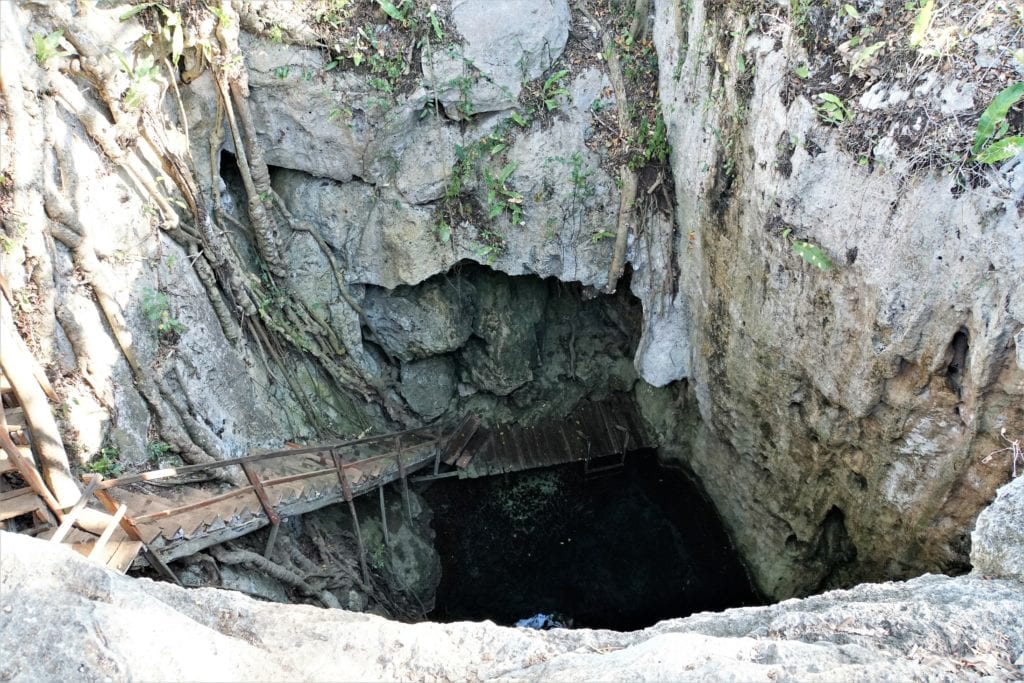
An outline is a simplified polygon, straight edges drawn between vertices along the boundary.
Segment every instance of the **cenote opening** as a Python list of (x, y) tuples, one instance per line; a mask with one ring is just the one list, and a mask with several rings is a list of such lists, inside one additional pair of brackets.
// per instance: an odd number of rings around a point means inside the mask
[(705, 611), (761, 603), (711, 504), (681, 471), (661, 467), (653, 450), (630, 453), (623, 466), (589, 474), (581, 463), (471, 480), (444, 480), (433, 483), (424, 494), (434, 511), (436, 546), (442, 560), (442, 577), (431, 619), (438, 621), (491, 620), (508, 626), (539, 613), (552, 614), (574, 627), (626, 630), (646, 627), (660, 620)]

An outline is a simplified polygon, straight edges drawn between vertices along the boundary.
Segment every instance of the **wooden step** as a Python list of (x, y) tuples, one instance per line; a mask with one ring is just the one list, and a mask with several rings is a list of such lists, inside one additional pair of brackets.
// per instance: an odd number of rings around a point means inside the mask
[(138, 541), (134, 541), (127, 538), (123, 538), (116, 541), (112, 539), (105, 544), (97, 555), (92, 554), (96, 544), (96, 539), (85, 542), (71, 544), (72, 549), (86, 556), (92, 561), (102, 564), (122, 574), (126, 572), (140, 552), (143, 544)]
[(23, 488), (0, 494), (0, 521), (11, 519), (26, 514), (46, 510), (45, 503), (29, 488)]

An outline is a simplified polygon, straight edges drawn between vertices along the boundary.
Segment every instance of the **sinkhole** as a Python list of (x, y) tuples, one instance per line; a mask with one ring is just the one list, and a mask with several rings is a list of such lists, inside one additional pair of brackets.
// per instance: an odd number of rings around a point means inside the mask
[(489, 620), (508, 626), (537, 614), (555, 615), (556, 620), (573, 627), (631, 630), (649, 626), (663, 619), (760, 603), (712, 505), (681, 471), (660, 466), (654, 450), (636, 451), (595, 474), (579, 463), (471, 480), (444, 480), (433, 483), (423, 494), (434, 512), (435, 544), (441, 558), (442, 571), (432, 621)]

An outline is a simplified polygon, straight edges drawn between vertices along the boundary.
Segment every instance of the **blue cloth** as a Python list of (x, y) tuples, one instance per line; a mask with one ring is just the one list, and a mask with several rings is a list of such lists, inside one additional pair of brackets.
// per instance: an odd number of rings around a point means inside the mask
[(554, 616), (539, 613), (534, 616), (517, 621), (515, 625), (517, 627), (530, 628), (542, 630), (547, 630), (553, 628), (565, 628), (564, 624), (555, 619)]

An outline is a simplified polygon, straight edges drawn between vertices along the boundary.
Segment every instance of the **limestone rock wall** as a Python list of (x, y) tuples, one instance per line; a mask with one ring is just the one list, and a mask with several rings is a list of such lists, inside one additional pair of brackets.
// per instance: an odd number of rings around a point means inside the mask
[[(677, 200), (680, 329), (691, 351), (678, 357), (678, 374), (685, 375), (702, 420), (693, 441), (675, 451), (701, 478), (749, 559), (756, 582), (766, 593), (780, 597), (865, 578), (965, 569), (972, 519), (1010, 473), (1007, 455), (985, 462), (986, 455), (1006, 446), (1001, 430), (1014, 438), (1024, 432), (1024, 367), (1019, 360), (1019, 341), (1024, 319), (1024, 227), (1020, 199), (1024, 168), (1010, 164), (965, 193), (949, 171), (912, 169), (906, 129), (894, 123), (878, 142), (870, 166), (843, 147), (844, 136), (865, 114), (858, 110), (845, 129), (824, 125), (809, 97), (794, 93), (795, 68), (821, 60), (804, 48), (790, 13), (768, 6), (755, 22), (744, 3), (656, 2), (655, 39), (659, 52), (662, 105), (672, 143)], [(823, 273), (792, 251), (786, 230), (822, 248), (836, 265)], [(944, 88), (918, 90), (918, 106), (925, 108)], [(877, 155), (897, 149), (882, 162)]]

